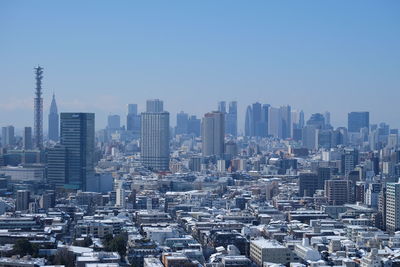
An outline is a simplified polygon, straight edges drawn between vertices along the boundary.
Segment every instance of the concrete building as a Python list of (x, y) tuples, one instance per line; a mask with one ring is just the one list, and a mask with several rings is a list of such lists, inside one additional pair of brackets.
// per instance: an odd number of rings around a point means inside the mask
[(147, 105), (146, 112), (141, 114), (141, 160), (144, 166), (153, 170), (160, 171), (167, 171), (169, 168), (169, 159), (170, 155), (169, 142), (169, 113), (163, 110), (162, 100), (148, 100)]
[(294, 261), (291, 251), (286, 247), (282, 245), (275, 240), (257, 239), (250, 241), (250, 259), (255, 262), (259, 266), (263, 266), (263, 262), (268, 262), (280, 264), (286, 264)]
[(213, 111), (215, 112), (206, 113), (203, 118), (202, 123), (202, 152), (203, 156), (223, 156), (224, 152), (225, 124), (224, 113), (217, 111)]

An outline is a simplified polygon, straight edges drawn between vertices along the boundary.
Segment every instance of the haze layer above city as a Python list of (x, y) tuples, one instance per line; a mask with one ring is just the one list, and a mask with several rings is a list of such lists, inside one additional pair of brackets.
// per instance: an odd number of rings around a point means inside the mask
[(43, 89), (44, 115), (48, 114), (52, 96), (55, 92), (60, 111), (96, 112), (96, 129), (104, 128), (109, 114), (125, 115), (127, 103), (137, 103), (140, 111), (144, 111), (146, 99), (161, 98), (171, 115), (171, 124), (175, 126), (175, 114), (181, 110), (201, 116), (210, 110), (215, 110), (218, 100), (238, 101), (239, 132), (243, 132), (246, 106), (257, 101), (276, 106), (291, 105), (293, 109), (304, 110), (307, 119), (312, 113), (330, 111), (333, 126), (346, 126), (347, 113), (353, 111), (370, 111), (371, 123), (384, 122), (399, 128), (397, 105), (399, 97), (400, 67), (400, 1), (387, 1), (383, 4), (376, 1), (300, 1), (286, 2), (254, 1), (250, 3), (243, 1), (169, 1), (141, 2), (121, 1), (111, 4), (106, 1), (72, 1), (64, 2), (44, 1), (36, 2), (0, 1), (0, 92), (0, 120), (4, 125), (12, 124), (18, 129), (31, 124), (35, 83), (33, 69), (38, 65), (44, 67)]

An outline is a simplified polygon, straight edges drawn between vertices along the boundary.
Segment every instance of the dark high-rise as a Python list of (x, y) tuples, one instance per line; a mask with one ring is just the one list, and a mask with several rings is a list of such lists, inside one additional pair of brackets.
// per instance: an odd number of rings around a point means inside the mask
[(175, 130), (175, 134), (187, 134), (188, 132), (189, 116), (188, 114), (181, 111), (181, 112), (177, 114), (177, 124)]
[(348, 113), (348, 131), (351, 132), (355, 132), (359, 133), (362, 128), (366, 128), (369, 129), (369, 112), (352, 112)]
[(50, 110), (48, 118), (48, 136), (49, 140), (51, 140), (57, 142), (59, 139), (59, 116), (57, 106), (55, 99), (55, 95), (53, 94), (52, 102), (51, 103)]
[(24, 127), (23, 144), (23, 149), (25, 150), (29, 150), (33, 149), (32, 138), (32, 128), (30, 127)]
[(66, 148), (67, 156), (67, 162), (68, 162), (66, 170), (68, 174), (65, 182), (67, 188), (85, 190), (86, 188), (86, 182), (94, 173), (94, 168), (95, 128), (95, 115), (92, 113), (61, 113), (61, 135), (60, 140), (62, 145)]
[(136, 138), (140, 136), (141, 118), (139, 114), (138, 113), (137, 104), (129, 104), (128, 106), (128, 110), (126, 126), (127, 126), (127, 131), (130, 131), (133, 135)]
[(200, 136), (201, 126), (201, 120), (199, 119), (194, 115), (193, 115), (189, 117), (188, 124), (188, 134), (192, 134), (196, 136), (196, 137)]
[(229, 108), (228, 112), (226, 116), (226, 133), (231, 135), (233, 136), (237, 136), (237, 103), (236, 101), (232, 101), (230, 102), (229, 103)]
[(39, 66), (35, 69), (35, 71), (36, 85), (34, 103), (34, 144), (35, 148), (41, 149), (43, 145), (43, 107), (42, 88), (43, 68)]

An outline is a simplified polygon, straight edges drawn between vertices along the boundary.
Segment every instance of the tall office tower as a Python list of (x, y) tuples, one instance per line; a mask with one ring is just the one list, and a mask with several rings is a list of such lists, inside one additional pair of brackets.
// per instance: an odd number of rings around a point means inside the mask
[(280, 109), (278, 108), (270, 107), (269, 112), (269, 117), (268, 121), (269, 125), (268, 127), (269, 131), (269, 135), (271, 135), (275, 137), (276, 138), (281, 137), (282, 127), (282, 121), (280, 117)]
[(282, 132), (280, 138), (284, 139), (291, 138), (292, 136), (292, 131), (291, 112), (291, 108), (288, 104), (288, 106), (284, 106), (280, 107), (280, 112), (282, 124)]
[(16, 202), (16, 211), (26, 211), (29, 209), (30, 195), (30, 191), (28, 190), (19, 190), (17, 191)]
[(261, 107), (262, 107), (261, 103), (260, 103), (257, 102), (252, 104), (252, 130), (251, 130), (253, 134), (252, 136), (261, 136), (261, 127), (262, 129), (261, 120)]
[(316, 129), (324, 129), (325, 127), (325, 120), (324, 116), (320, 113), (314, 113), (316, 114), (312, 114), (310, 118), (307, 122), (307, 125), (315, 126)]
[(53, 95), (52, 101), (51, 103), (49, 117), (48, 116), (49, 123), (48, 136), (50, 140), (57, 142), (59, 139), (59, 116), (56, 102), (54, 93)]
[(111, 133), (116, 131), (120, 129), (121, 128), (120, 123), (120, 116), (118, 115), (109, 115), (108, 118), (107, 128)]
[(327, 111), (324, 113), (325, 125), (327, 126), (331, 126), (331, 115), (329, 111)]
[(254, 135), (253, 130), (253, 122), (252, 117), (253, 117), (252, 113), (252, 109), (250, 105), (249, 105), (246, 110), (245, 123), (245, 136), (252, 136)]
[(346, 176), (352, 171), (353, 171), (356, 166), (358, 163), (358, 151), (355, 149), (346, 149), (343, 152), (342, 156), (341, 154), (341, 173)]
[(237, 103), (236, 101), (233, 101), (229, 102), (229, 108), (226, 121), (226, 133), (229, 134), (233, 136), (237, 136)]
[(203, 118), (202, 123), (202, 152), (203, 156), (222, 156), (224, 153), (225, 124), (224, 113), (217, 111), (213, 111), (215, 112), (206, 113)]
[(269, 115), (270, 105), (268, 104), (264, 104), (262, 105), (261, 118), (261, 128), (262, 128), (261, 133), (262, 135), (260, 136), (267, 137), (269, 134)]
[(158, 99), (150, 99), (152, 100), (147, 100), (146, 105), (146, 112), (163, 112), (163, 101)]
[(24, 151), (25, 150), (31, 150), (33, 149), (32, 136), (32, 128), (30, 127), (24, 127), (23, 144)]
[(329, 129), (317, 129), (317, 140), (318, 148), (323, 148), (328, 149), (332, 147), (332, 141), (333, 131)]
[(169, 145), (169, 113), (163, 110), (163, 101), (156, 99), (158, 100), (147, 100), (146, 112), (142, 113), (141, 118), (141, 161), (145, 167), (158, 171), (167, 171), (169, 168), (169, 158), (170, 154)]
[(14, 127), (10, 125), (11, 126), (2, 127), (2, 143), (3, 147), (11, 147), (15, 145), (15, 140)]
[(65, 182), (68, 188), (75, 189), (86, 190), (86, 183), (94, 174), (94, 159), (95, 137), (95, 113), (61, 113), (61, 136), (60, 140), (62, 145), (67, 149), (67, 178)]
[(128, 114), (130, 114), (137, 115), (138, 113), (138, 109), (137, 104), (128, 104)]
[(308, 125), (302, 128), (302, 143), (304, 147), (310, 150), (313, 150), (318, 148), (318, 140), (317, 136), (318, 132), (315, 126), (311, 125)]
[(226, 113), (226, 103), (225, 101), (221, 101), (219, 102), (218, 103), (218, 111), (224, 113)]
[(47, 183), (57, 188), (63, 188), (66, 183), (68, 178), (68, 161), (67, 148), (63, 145), (57, 143), (54, 147), (49, 149), (47, 155)]
[(351, 132), (355, 132), (359, 133), (362, 128), (368, 128), (369, 130), (369, 112), (352, 112), (348, 113), (348, 131)]
[(140, 136), (141, 118), (139, 114), (138, 113), (137, 104), (129, 104), (128, 106), (127, 123), (126, 121), (127, 130), (131, 132), (135, 138)]
[(39, 66), (35, 68), (35, 70), (36, 88), (34, 102), (34, 146), (40, 150), (43, 146), (43, 107), (42, 88), (43, 68)]
[(347, 180), (331, 179), (333, 180), (326, 180), (325, 183), (325, 195), (327, 198), (329, 204), (332, 205), (343, 205), (347, 203), (348, 203), (349, 196), (348, 187), (349, 181)]
[(181, 112), (177, 114), (177, 124), (175, 130), (175, 134), (179, 135), (180, 134), (187, 134), (188, 132), (189, 120), (189, 116), (188, 114), (181, 111)]
[(305, 123), (305, 119), (303, 110), (301, 110), (299, 114), (299, 127), (302, 128), (304, 127)]
[(188, 134), (192, 134), (198, 137), (200, 136), (201, 128), (201, 120), (199, 119), (194, 115), (193, 115), (189, 117), (188, 124)]
[(400, 230), (400, 183), (387, 183), (386, 186), (386, 230), (392, 233)]

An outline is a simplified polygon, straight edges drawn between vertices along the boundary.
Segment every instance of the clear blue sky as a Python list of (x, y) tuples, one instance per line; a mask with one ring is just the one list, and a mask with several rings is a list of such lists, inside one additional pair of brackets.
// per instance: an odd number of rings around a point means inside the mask
[(329, 110), (335, 126), (346, 125), (348, 111), (370, 110), (372, 123), (383, 121), (400, 128), (399, 116), (400, 80), (400, 1), (351, 1), (345, 0), (329, 1), (138, 1), (0, 1), (0, 125), (12, 124), (19, 128), (33, 124), (32, 101), (34, 89), (33, 67), (39, 64), (45, 68), (44, 88), (45, 126), (52, 93), (55, 92), (60, 111), (88, 111), (96, 113), (97, 129), (105, 126), (107, 114), (113, 113), (124, 115), (127, 103), (137, 103), (142, 111), (147, 98), (163, 98), (166, 110), (170, 111), (174, 125), (176, 113), (181, 110), (199, 115), (216, 108), (218, 100), (238, 100), (241, 129), (246, 105), (257, 101), (277, 106), (287, 104), (305, 111), (307, 120), (311, 113)]

